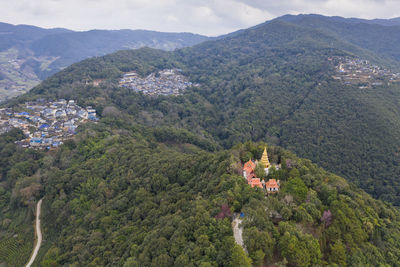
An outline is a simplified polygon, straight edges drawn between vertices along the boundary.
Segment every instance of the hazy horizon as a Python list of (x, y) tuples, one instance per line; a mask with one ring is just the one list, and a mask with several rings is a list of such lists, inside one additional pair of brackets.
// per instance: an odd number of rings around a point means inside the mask
[(31, 25), (46, 28), (64, 28), (76, 31), (99, 30), (117, 30), (121, 29), (140, 30), (147, 30), (163, 32), (188, 32), (210, 36), (217, 36), (253, 26), (286, 14), (296, 15), (301, 14), (319, 14), (327, 16), (338, 16), (350, 18), (373, 19), (377, 18), (384, 19), (400, 17), (400, 13), (396, 1), (390, 0), (385, 1), (371, 0), (364, 1), (358, 0), (313, 0), (309, 1), (301, 0), (264, 1), (258, 0), (206, 0), (200, 1), (184, 0), (155, 0), (151, 2), (143, 0), (101, 0), (97, 1), (89, 0), (82, 1), (76, 0), (45, 0), (35, 1), (19, 0), (13, 2), (1, 0), (2, 6), (0, 13), (0, 20), (5, 23), (17, 25)]

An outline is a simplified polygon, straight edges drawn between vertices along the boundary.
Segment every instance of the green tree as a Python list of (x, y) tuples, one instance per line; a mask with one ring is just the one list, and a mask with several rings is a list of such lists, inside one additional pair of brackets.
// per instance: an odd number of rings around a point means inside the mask
[(338, 264), (340, 266), (346, 266), (346, 250), (341, 240), (337, 240), (334, 244), (330, 246), (331, 251), (329, 257), (329, 262)]
[(255, 171), (256, 176), (261, 179), (262, 179), (266, 178), (265, 167), (260, 163), (259, 162), (256, 166)]
[(283, 187), (284, 192), (292, 195), (296, 200), (301, 202), (305, 200), (307, 195), (308, 190), (301, 178), (290, 178), (289, 181), (284, 184), (284, 189)]
[(235, 244), (232, 249), (231, 262), (231, 266), (234, 267), (250, 267), (252, 266), (252, 262), (250, 258), (247, 256), (243, 249), (243, 248), (236, 244)]
[[(248, 229), (245, 229), (244, 234), (244, 242), (250, 256), (253, 260), (255, 264), (261, 264), (264, 260), (265, 256), (267, 260), (271, 258), (273, 253), (274, 244), (273, 240), (268, 233), (263, 231), (259, 231), (256, 227), (252, 227)], [(263, 255), (262, 259), (260, 259), (260, 255)]]

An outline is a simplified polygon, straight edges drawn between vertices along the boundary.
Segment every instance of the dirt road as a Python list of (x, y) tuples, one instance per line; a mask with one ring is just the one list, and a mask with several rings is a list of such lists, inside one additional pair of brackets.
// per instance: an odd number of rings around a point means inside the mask
[(42, 242), (42, 234), (40, 226), (40, 216), (42, 200), (41, 198), (37, 204), (36, 215), (36, 226), (35, 231), (37, 236), (37, 240), (36, 245), (34, 249), (31, 257), (30, 260), (26, 266), (26, 267), (30, 267), (33, 263), (36, 258)]
[(232, 223), (233, 232), (235, 240), (235, 242), (243, 248), (245, 249), (242, 235), (243, 233), (243, 229), (240, 227), (239, 226), (241, 222), (241, 220), (239, 216), (235, 216), (235, 218)]

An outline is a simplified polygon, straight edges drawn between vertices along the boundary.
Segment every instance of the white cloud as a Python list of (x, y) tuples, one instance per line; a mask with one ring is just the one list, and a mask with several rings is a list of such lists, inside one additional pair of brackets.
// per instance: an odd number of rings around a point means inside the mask
[(398, 0), (263, 0), (33, 0), (0, 0), (0, 21), (17, 24), (29, 24), (44, 27), (63, 27), (77, 30), (100, 29), (145, 29), (163, 31), (187, 31), (210, 35), (217, 35), (227, 33), (242, 28), (246, 28), (284, 14), (315, 13), (327, 15), (336, 15), (350, 17), (375, 18), (386, 18), (400, 16), (400, 10), (398, 6)]
[(172, 15), (168, 15), (166, 18), (166, 21), (169, 22), (178, 22), (179, 20), (176, 16)]

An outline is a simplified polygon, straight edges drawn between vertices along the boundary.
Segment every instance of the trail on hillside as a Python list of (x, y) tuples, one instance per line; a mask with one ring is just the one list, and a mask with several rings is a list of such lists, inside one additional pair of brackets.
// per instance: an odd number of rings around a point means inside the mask
[(36, 213), (36, 226), (35, 231), (37, 236), (37, 240), (36, 245), (34, 249), (31, 257), (26, 267), (30, 267), (33, 263), (36, 258), (42, 242), (42, 234), (40, 226), (40, 216), (42, 200), (41, 198), (37, 204)]
[(235, 242), (239, 245), (246, 251), (243, 240), (243, 229), (244, 228), (240, 227), (241, 220), (239, 215), (236, 215), (233, 221), (232, 220), (233, 235), (234, 233)]

